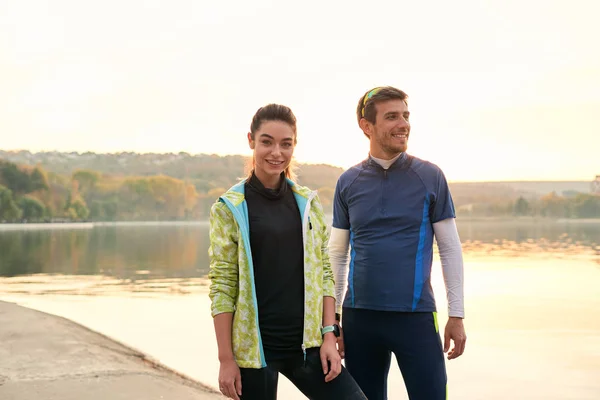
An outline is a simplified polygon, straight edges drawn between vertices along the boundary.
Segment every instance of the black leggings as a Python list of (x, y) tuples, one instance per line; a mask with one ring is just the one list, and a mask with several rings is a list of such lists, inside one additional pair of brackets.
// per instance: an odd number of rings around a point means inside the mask
[(307, 350), (305, 363), (302, 356), (267, 362), (267, 367), (260, 369), (241, 368), (242, 390), (241, 400), (277, 400), (278, 373), (282, 373), (308, 398), (312, 400), (333, 400), (337, 399), (352, 400), (363, 400), (367, 399), (354, 380), (343, 366), (340, 375), (330, 382), (326, 382), (321, 365), (319, 348), (312, 348)]

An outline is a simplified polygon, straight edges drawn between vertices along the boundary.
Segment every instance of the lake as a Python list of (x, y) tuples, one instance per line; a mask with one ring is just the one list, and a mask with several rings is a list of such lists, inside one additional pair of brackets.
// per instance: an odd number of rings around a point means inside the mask
[[(196, 278), (205, 276), (208, 272), (208, 249), (209, 243), (208, 222), (156, 223), (36, 224), (0, 224), (0, 276), (14, 276), (32, 274), (92, 275), (103, 275), (121, 279)], [(600, 243), (600, 223), (578, 222), (553, 223), (548, 221), (534, 222), (530, 220), (499, 221), (476, 221), (458, 222), (459, 233), (466, 253), (484, 253), (495, 255), (510, 253), (515, 256), (524, 253), (597, 254)]]
[[(457, 221), (465, 255), (465, 280), (467, 348), (463, 356), (447, 363), (450, 399), (600, 399), (600, 235), (600, 222), (571, 221), (561, 222), (525, 220), (503, 221), (499, 220)], [(208, 224), (204, 222), (176, 223), (59, 224), (53, 225), (0, 225), (0, 299), (13, 302), (69, 318), (145, 352), (171, 367), (215, 387), (218, 363), (205, 277), (208, 271)], [(445, 295), (437, 256), (432, 277), (442, 325), (447, 317)], [(397, 365), (392, 365), (389, 388), (391, 399), (407, 399)], [(286, 399), (303, 399), (287, 381), (281, 378), (280, 395)]]

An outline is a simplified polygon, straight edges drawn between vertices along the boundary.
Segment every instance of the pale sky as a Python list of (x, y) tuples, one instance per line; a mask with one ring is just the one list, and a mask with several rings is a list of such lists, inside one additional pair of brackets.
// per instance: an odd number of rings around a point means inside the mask
[(273, 102), (289, 105), (298, 117), (298, 144), (295, 155), (299, 161), (350, 167), (368, 154), (368, 141), (356, 125), (355, 108), (360, 95), (375, 86), (392, 85), (408, 92), (412, 124), (409, 153), (440, 165), (450, 181), (505, 180), (590, 180), (600, 172), (600, 27), (600, 1), (505, 0), (425, 1), (223, 1), (181, 0), (160, 1), (8, 0), (0, 2), (0, 149), (117, 152), (121, 151), (250, 154), (245, 137), (253, 114), (262, 105)]

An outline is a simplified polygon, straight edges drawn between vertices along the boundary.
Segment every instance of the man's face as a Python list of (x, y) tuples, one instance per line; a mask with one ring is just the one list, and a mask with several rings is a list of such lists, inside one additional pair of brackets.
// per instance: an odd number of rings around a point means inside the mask
[(407, 104), (403, 100), (395, 99), (377, 103), (375, 106), (376, 110), (376, 120), (374, 125), (365, 120), (364, 127), (365, 132), (370, 138), (370, 145), (371, 155), (377, 158), (388, 159), (392, 158), (402, 152), (406, 151), (410, 132), (409, 113)]

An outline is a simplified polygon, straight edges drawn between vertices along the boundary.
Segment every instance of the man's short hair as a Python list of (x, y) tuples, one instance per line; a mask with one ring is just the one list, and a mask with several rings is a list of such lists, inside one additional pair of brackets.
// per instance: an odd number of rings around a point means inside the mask
[(376, 104), (385, 101), (397, 99), (404, 101), (407, 104), (408, 95), (404, 92), (396, 88), (389, 86), (385, 86), (383, 87), (376, 87), (366, 92), (360, 99), (357, 106), (357, 120), (360, 124), (360, 120), (364, 118), (368, 121), (374, 124), (376, 121)]

